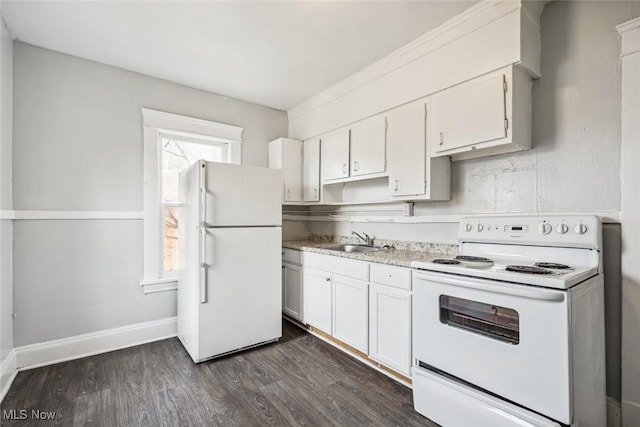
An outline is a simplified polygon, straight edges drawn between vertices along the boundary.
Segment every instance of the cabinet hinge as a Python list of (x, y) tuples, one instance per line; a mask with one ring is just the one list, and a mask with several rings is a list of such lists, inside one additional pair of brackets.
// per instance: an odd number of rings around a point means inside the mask
[(507, 93), (508, 89), (507, 81), (505, 80), (503, 80), (503, 88), (505, 93)]
[(427, 117), (427, 105), (425, 102), (424, 107), (424, 116), (426, 120)]
[(388, 127), (388, 119), (389, 118), (385, 117), (385, 132), (387, 131)]
[(506, 132), (509, 128), (509, 121), (506, 117), (504, 121), (505, 130)]

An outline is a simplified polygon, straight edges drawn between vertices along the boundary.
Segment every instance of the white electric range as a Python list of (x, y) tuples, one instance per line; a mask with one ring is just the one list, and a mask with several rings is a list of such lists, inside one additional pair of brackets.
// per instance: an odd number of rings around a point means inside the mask
[(459, 226), (460, 256), (413, 263), (413, 371), (414, 405), (417, 411), (444, 426), (606, 426), (604, 331), (604, 306), (601, 245), (601, 224), (596, 216), (566, 216), (476, 217), (464, 219)]

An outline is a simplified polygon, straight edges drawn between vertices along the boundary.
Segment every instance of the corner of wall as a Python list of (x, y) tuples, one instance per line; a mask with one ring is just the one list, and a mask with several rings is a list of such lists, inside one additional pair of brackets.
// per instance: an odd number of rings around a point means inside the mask
[(2, 18), (0, 24), (1, 35), (0, 46), (0, 393), (0, 398), (4, 395), (15, 375), (15, 358), (12, 358), (13, 352), (13, 242), (13, 225), (9, 215), (5, 217), (4, 212), (12, 210), (12, 115), (13, 93), (13, 54), (11, 33)]

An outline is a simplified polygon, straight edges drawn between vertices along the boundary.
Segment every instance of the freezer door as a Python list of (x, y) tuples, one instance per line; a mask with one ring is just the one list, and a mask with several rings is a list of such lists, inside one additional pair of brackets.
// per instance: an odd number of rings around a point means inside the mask
[(282, 196), (281, 192), (282, 184), (281, 170), (211, 162), (201, 162), (205, 166), (203, 179), (206, 183), (206, 191), (202, 200), (207, 226), (215, 227), (224, 226), (250, 226), (281, 225), (282, 221), (281, 210)]
[(205, 360), (209, 358), (245, 347), (280, 338), (282, 334), (281, 317), (281, 229), (277, 227), (253, 228), (206, 228), (205, 238), (206, 286), (198, 291), (206, 293), (199, 295), (197, 328), (198, 352), (197, 361)]

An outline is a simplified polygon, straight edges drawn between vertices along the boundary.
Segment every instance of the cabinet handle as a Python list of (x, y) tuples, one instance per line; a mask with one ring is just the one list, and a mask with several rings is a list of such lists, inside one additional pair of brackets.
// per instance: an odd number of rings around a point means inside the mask
[(343, 163), (342, 168), (342, 173), (345, 174), (346, 174), (347, 170), (347, 164), (345, 163)]
[(328, 282), (332, 279), (330, 277), (326, 277), (325, 280), (326, 281)]
[(444, 143), (444, 136), (443, 132), (440, 132), (440, 140), (439, 144), (441, 147)]
[(354, 171), (358, 171), (359, 167), (359, 164), (356, 160), (354, 163)]
[(398, 181), (396, 178), (394, 181), (394, 191), (398, 191)]

